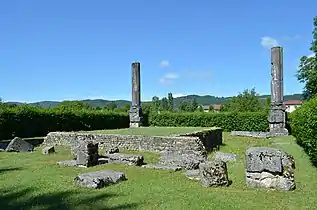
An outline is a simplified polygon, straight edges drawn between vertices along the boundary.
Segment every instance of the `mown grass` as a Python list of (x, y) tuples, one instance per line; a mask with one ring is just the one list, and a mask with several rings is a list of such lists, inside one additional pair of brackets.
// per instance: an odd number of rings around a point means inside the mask
[(80, 132), (85, 132), (99, 134), (111, 134), (130, 135), (134, 135), (155, 136), (165, 136), (177, 134), (183, 134), (191, 132), (203, 130), (208, 129), (207, 127), (141, 127), (137, 128), (133, 128), (119, 129), (99, 130), (87, 131), (82, 131)]
[[(292, 137), (282, 137), (269, 140), (240, 137), (234, 137), (224, 134), (224, 145), (220, 151), (234, 153), (238, 155), (237, 161), (228, 163), (229, 178), (234, 182), (229, 187), (209, 188), (202, 187), (199, 183), (188, 179), (180, 172), (159, 171), (138, 167), (119, 165), (102, 165), (90, 168), (60, 167), (56, 165), (56, 161), (70, 159), (71, 157), (67, 148), (56, 147), (57, 154), (45, 156), (40, 153), (41, 148), (37, 148), (35, 153), (0, 153), (0, 209), (79, 209), (181, 209), (304, 209), (317, 209), (317, 183), (316, 168), (312, 167), (306, 155), (296, 143)], [(251, 146), (269, 146), (279, 148), (293, 155), (296, 161), (296, 170), (295, 174), (297, 189), (292, 192), (281, 192), (273, 190), (247, 188), (245, 184), (245, 149)], [(128, 180), (112, 186), (98, 190), (89, 190), (78, 187), (73, 183), (73, 179), (77, 174), (92, 171), (102, 170), (103, 169), (112, 169), (125, 172)], [(144, 155), (146, 162), (153, 163), (157, 161), (158, 156), (154, 153), (137, 153)]]

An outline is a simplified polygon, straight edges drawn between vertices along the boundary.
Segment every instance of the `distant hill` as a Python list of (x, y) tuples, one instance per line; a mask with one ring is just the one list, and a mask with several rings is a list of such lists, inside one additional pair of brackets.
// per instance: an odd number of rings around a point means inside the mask
[[(186, 95), (188, 96), (177, 97), (179, 98), (174, 98), (174, 104), (177, 108), (181, 102), (184, 101), (196, 99), (197, 103), (202, 105), (219, 104), (224, 104), (228, 102), (232, 97), (219, 97), (207, 95), (203, 96), (195, 95)], [(90, 106), (95, 107), (103, 107), (110, 103), (116, 103), (118, 107), (121, 107), (127, 104), (131, 104), (131, 101), (125, 100), (119, 100), (113, 101), (101, 99), (95, 99), (91, 100), (87, 99), (82, 101), (85, 102), (89, 104)], [(47, 108), (52, 107), (50, 108), (56, 107), (59, 102), (57, 101), (39, 101), (41, 102), (29, 103), (29, 105), (44, 107)], [(286, 95), (284, 96), (284, 100), (302, 100), (302, 94), (295, 94), (291, 95)], [(261, 96), (257, 96), (262, 100), (264, 100), (268, 97), (270, 97), (270, 95), (259, 95)], [(23, 103), (18, 102), (5, 102), (8, 104), (14, 104), (19, 105)], [(151, 101), (146, 101), (142, 103), (148, 103)]]

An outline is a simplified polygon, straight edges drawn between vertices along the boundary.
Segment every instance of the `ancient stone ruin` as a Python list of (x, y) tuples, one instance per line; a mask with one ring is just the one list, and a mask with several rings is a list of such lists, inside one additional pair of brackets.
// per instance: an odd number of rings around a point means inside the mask
[(230, 183), (228, 177), (227, 166), (225, 162), (221, 161), (209, 161), (207, 162), (201, 163), (199, 166), (200, 182), (202, 186), (206, 187), (221, 186), (228, 186)]
[(285, 127), (286, 121), (286, 115), (284, 102), (283, 95), (284, 97), (283, 84), (283, 48), (278, 46), (271, 48), (271, 99), (270, 110), (268, 118), (270, 132), (263, 132), (241, 131), (232, 131), (231, 134), (233, 136), (245, 136), (259, 138), (268, 138), (278, 136), (284, 136), (288, 135), (288, 131)]
[(7, 146), (5, 150), (7, 152), (32, 152), (34, 150), (34, 146), (31, 144), (25, 141), (19, 137), (15, 137), (14, 139), (10, 141), (10, 142)]
[(140, 64), (139, 62), (136, 62), (132, 63), (132, 100), (129, 114), (130, 120), (130, 127), (140, 127), (142, 124), (143, 117), (142, 117), (141, 98), (140, 78)]
[(294, 176), (295, 163), (294, 158), (290, 155), (280, 150), (272, 148), (253, 147), (246, 150), (246, 182), (249, 187), (258, 188), (270, 188), (287, 191), (293, 190), (296, 188)]

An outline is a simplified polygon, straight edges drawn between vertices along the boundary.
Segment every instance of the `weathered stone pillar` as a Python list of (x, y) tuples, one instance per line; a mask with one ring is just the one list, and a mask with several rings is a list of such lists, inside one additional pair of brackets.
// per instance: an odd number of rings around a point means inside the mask
[(286, 116), (285, 113), (285, 107), (283, 101), (284, 101), (283, 96), (284, 95), (283, 88), (283, 48), (278, 46), (279, 47), (275, 47), (271, 48), (271, 77), (272, 75), (271, 82), (271, 99), (270, 112), (268, 118), (270, 128), (270, 132), (275, 134), (278, 135), (287, 135), (288, 133), (287, 129), (285, 127)]
[(130, 127), (140, 127), (142, 124), (142, 120), (143, 120), (142, 116), (141, 99), (140, 77), (140, 63), (138, 62), (133, 62), (132, 65), (132, 101), (130, 111)]

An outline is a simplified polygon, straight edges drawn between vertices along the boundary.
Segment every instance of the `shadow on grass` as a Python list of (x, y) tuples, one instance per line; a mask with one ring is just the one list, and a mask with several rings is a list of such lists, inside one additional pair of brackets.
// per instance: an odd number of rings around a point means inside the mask
[(18, 167), (14, 168), (0, 168), (0, 174), (13, 171), (22, 170), (22, 168)]
[[(96, 191), (97, 194), (88, 191), (83, 194), (75, 191), (57, 192), (42, 194), (38, 194), (38, 189), (27, 188), (20, 189), (16, 187), (9, 189), (0, 189), (0, 210), (16, 210), (20, 209), (27, 210), (35, 209), (52, 210), (63, 210), (78, 209), (82, 210), (87, 209), (102, 210), (137, 209), (138, 204), (127, 204), (117, 205), (112, 207), (108, 207), (105, 205), (105, 201), (110, 198), (114, 197), (119, 195), (108, 193), (103, 193)], [(82, 195), (84, 197), (78, 197)]]

